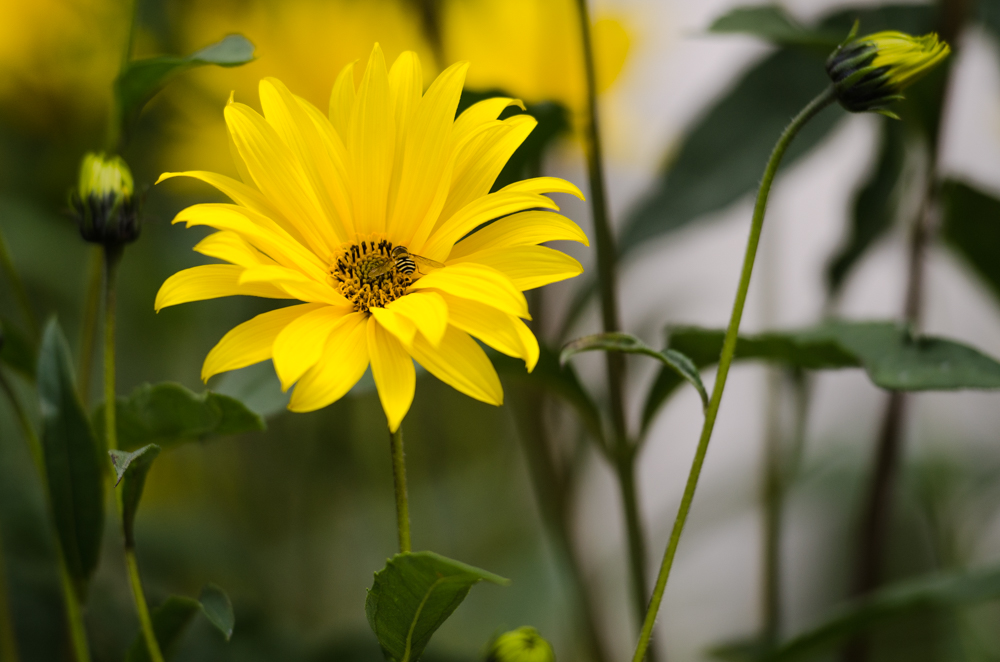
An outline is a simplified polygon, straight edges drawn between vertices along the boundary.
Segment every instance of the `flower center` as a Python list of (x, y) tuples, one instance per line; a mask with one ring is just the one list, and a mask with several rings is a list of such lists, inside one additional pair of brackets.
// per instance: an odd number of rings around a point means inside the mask
[(357, 243), (342, 245), (330, 259), (329, 266), (330, 282), (342, 295), (353, 303), (356, 311), (367, 312), (372, 307), (383, 307), (392, 301), (403, 296), (417, 275), (393, 256), (393, 244), (378, 235), (373, 235)]

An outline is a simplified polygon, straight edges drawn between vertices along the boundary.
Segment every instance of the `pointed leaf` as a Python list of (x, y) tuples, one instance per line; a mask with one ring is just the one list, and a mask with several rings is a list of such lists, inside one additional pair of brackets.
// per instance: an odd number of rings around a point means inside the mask
[[(261, 417), (233, 398), (208, 391), (198, 395), (176, 383), (163, 383), (155, 385), (143, 384), (126, 398), (118, 398), (116, 407), (119, 446), (126, 451), (154, 443), (166, 447), (192, 441), (201, 441), (216, 437), (263, 430), (266, 425)], [(95, 428), (104, 432), (103, 403), (95, 412), (93, 417)]]
[(0, 361), (30, 380), (35, 380), (37, 358), (35, 344), (15, 326), (8, 321), (0, 318)]
[(190, 69), (206, 65), (233, 67), (253, 61), (254, 45), (241, 35), (233, 34), (186, 57), (174, 56), (162, 56), (130, 61), (123, 69), (115, 81), (114, 88), (118, 114), (124, 133), (128, 133), (145, 106), (171, 79)]
[(134, 522), (148, 472), (161, 449), (156, 444), (149, 444), (133, 452), (117, 450), (110, 450), (109, 454), (117, 476), (116, 487), (121, 483), (122, 497), (122, 516), (126, 547), (134, 548)]
[(688, 356), (675, 349), (669, 349), (659, 352), (646, 345), (639, 339), (626, 333), (613, 332), (586, 336), (571, 342), (564, 347), (560, 356), (560, 363), (565, 364), (568, 359), (577, 353), (596, 350), (640, 354), (655, 358), (683, 379), (689, 382), (698, 392), (704, 408), (708, 407), (709, 398), (697, 368)]
[(994, 295), (1000, 298), (1000, 261), (996, 252), (1000, 244), (1000, 200), (965, 183), (950, 180), (943, 185), (942, 196), (944, 214), (943, 234), (948, 244), (966, 260), (987, 284)]
[[(201, 604), (195, 599), (179, 596), (170, 596), (158, 607), (152, 611), (151, 616), (154, 632), (158, 643), (165, 658), (169, 659), (176, 648), (184, 632), (195, 616), (201, 608)], [(134, 639), (127, 653), (126, 662), (151, 662), (147, 647), (141, 631)]]
[(709, 28), (709, 32), (724, 33), (740, 33), (752, 35), (779, 45), (795, 45), (812, 46), (824, 49), (827, 54), (842, 40), (843, 34), (828, 30), (811, 30), (800, 24), (781, 7), (776, 5), (764, 5), (748, 7), (737, 7), (715, 20)]
[(203, 588), (199, 599), (206, 618), (222, 633), (228, 642), (231, 638), (235, 623), (235, 618), (231, 601), (225, 591), (216, 585), (210, 583)]
[(59, 542), (69, 572), (80, 596), (85, 595), (87, 584), (98, 564), (104, 519), (104, 497), (102, 465), (96, 440), (76, 391), (69, 348), (57, 322), (52, 319), (45, 327), (37, 365), (37, 384), (42, 416), (42, 441), (48, 490), (53, 510)]
[(465, 598), (472, 586), (483, 580), (506, 586), (510, 581), (491, 573), (460, 562), (451, 560), (432, 552), (400, 553), (388, 561), (386, 567), (375, 574), (375, 581), (366, 598), (366, 614), (370, 625), (381, 645), (386, 658), (395, 662), (413, 662), (418, 659), (433, 634)]

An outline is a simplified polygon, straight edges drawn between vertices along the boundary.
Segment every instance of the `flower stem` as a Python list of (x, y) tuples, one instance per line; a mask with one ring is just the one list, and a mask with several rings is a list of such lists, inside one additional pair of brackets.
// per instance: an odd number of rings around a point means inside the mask
[(725, 337), (716, 378), (696, 452), (668, 544), (661, 564), (659, 573), (634, 656), (632, 662), (641, 662), (645, 656), (680, 538), (689, 513), (717, 416), (728, 374), (734, 356), (738, 333), (762, 228), (768, 195), (780, 162), (789, 144), (801, 128), (820, 111), (836, 99), (833, 87), (829, 87), (808, 104), (787, 126), (775, 145), (766, 166), (758, 193), (740, 279), (729, 325)]
[(23, 283), (15, 267), (3, 233), (0, 231), (0, 264), (11, 285), (19, 305), (22, 309), (25, 320), (29, 328), (33, 342), (39, 337), (40, 329), (38, 322)]
[(103, 270), (103, 252), (100, 247), (92, 246), (89, 261), (87, 287), (84, 303), (83, 315), (80, 330), (79, 354), (78, 391), (85, 408), (90, 406), (90, 389), (93, 367), (96, 331), (98, 325), (101, 297)]
[[(577, 0), (586, 77), (587, 105), (585, 128), (585, 143), (590, 195), (598, 263), (599, 288), (602, 307), (602, 323), (604, 332), (620, 331), (617, 295), (617, 251), (611, 227), (607, 201), (598, 115), (596, 73), (588, 5), (586, 0)], [(624, 355), (617, 352), (605, 352), (608, 387), (614, 435), (614, 464), (623, 500), (629, 550), (630, 573), (632, 580), (637, 619), (646, 611), (647, 600), (645, 535), (639, 514), (635, 475), (635, 447), (629, 440), (625, 415), (624, 398), (625, 363)]]
[(16, 635), (12, 620), (8, 592), (8, 587), (2, 550), (2, 538), (0, 538), (0, 662), (18, 662), (19, 658), (16, 642)]
[[(104, 339), (104, 385), (106, 445), (109, 450), (117, 450), (115, 337), (116, 327), (116, 290), (117, 272), (122, 254), (122, 248), (107, 246), (104, 250), (104, 292), (105, 296)], [(142, 585), (134, 549), (126, 539), (124, 549), (130, 585), (146, 646), (152, 662), (164, 662), (164, 658), (155, 635)], [(124, 527), (122, 493), (120, 488), (115, 490), (115, 501)]]
[(390, 436), (396, 504), (398, 537), (399, 541), (400, 553), (411, 553), (410, 523), (407, 490), (405, 460), (401, 427), (397, 428)]
[[(75, 662), (90, 662), (89, 646), (82, 614), (82, 605), (69, 573), (61, 547), (57, 540), (55, 547), (57, 565), (60, 577), (60, 583), (64, 598), (64, 605), (69, 633)], [(26, 441), (42, 486), (50, 516), (54, 521), (47, 472), (45, 467), (42, 446), (28, 416), (2, 371), (0, 369), (0, 389), (7, 395)]]

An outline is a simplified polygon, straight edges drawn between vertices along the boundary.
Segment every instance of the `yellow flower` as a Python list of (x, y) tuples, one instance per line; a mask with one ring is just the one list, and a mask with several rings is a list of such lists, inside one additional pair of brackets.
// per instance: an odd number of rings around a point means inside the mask
[(838, 99), (844, 108), (852, 112), (873, 111), (895, 117), (887, 108), (890, 103), (903, 98), (901, 92), (920, 78), (951, 53), (948, 44), (939, 40), (937, 35), (932, 33), (919, 37), (896, 31), (886, 31), (856, 38), (853, 31), (849, 38), (831, 54), (827, 61), (827, 70), (836, 88)]
[[(443, 47), (448, 60), (469, 60), (473, 66), (467, 85), (479, 89), (501, 89), (531, 102), (558, 101), (575, 113), (583, 112), (586, 101), (585, 76), (577, 10), (574, 0), (447, 0), (443, 6)], [(599, 92), (608, 89), (623, 68), (629, 46), (629, 36), (619, 21), (604, 17), (594, 23), (593, 34)]]
[(229, 263), (188, 268), (167, 279), (156, 296), (155, 308), (237, 294), (306, 302), (265, 313), (232, 329), (206, 357), (202, 378), (271, 358), (284, 389), (296, 384), (288, 407), (296, 412), (322, 408), (346, 394), (369, 366), (392, 432), (396, 430), (411, 405), (415, 387), (414, 359), (438, 378), (475, 399), (494, 404), (502, 403), (502, 390), (494, 368), (474, 338), (533, 367), (539, 355), (538, 343), (522, 320), (529, 318), (523, 291), (578, 275), (583, 270), (576, 259), (537, 244), (552, 240), (588, 241), (577, 225), (555, 212), (557, 205), (542, 193), (581, 193), (572, 183), (542, 176), (488, 192), (508, 158), (536, 125), (527, 114), (497, 121), (502, 110), (518, 101), (502, 97), (479, 102), (454, 119), (468, 65), (449, 66), (422, 95), (422, 74), (417, 54), (404, 52), (388, 71), (381, 49), (376, 44), (357, 90), (352, 65), (343, 68), (332, 89), (329, 118), (274, 79), (260, 81), (263, 116), (231, 99), (224, 112), (242, 182), (209, 172), (164, 173), (159, 181), (179, 174), (200, 179), (229, 196), (235, 204), (198, 204), (181, 211), (173, 221), (218, 229), (194, 249)]
[(493, 643), (486, 662), (555, 662), (555, 655), (549, 643), (532, 627), (525, 626), (503, 634)]

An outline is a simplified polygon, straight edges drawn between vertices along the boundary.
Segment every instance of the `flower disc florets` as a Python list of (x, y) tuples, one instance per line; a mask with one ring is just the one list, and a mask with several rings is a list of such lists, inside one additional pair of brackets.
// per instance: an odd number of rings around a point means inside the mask
[(78, 186), (70, 192), (70, 204), (84, 240), (108, 246), (119, 246), (133, 241), (138, 238), (140, 230), (137, 208), (134, 197), (134, 185), (129, 167), (120, 156), (108, 157), (103, 154), (87, 153), (81, 163)]
[(896, 117), (887, 107), (893, 102), (903, 98), (901, 92), (916, 81), (947, 56), (950, 51), (948, 44), (939, 40), (937, 35), (932, 33), (919, 37), (896, 31), (887, 31), (856, 38), (852, 35), (829, 56), (826, 65), (827, 71), (836, 88), (838, 101), (849, 112), (877, 112)]
[(416, 274), (407, 275), (396, 268), (392, 257), (393, 245), (384, 238), (373, 235), (357, 243), (343, 244), (330, 261), (329, 271), (331, 284), (347, 299), (353, 303), (357, 312), (368, 312), (371, 307), (383, 308), (388, 304), (404, 295), (408, 286), (412, 283)]

